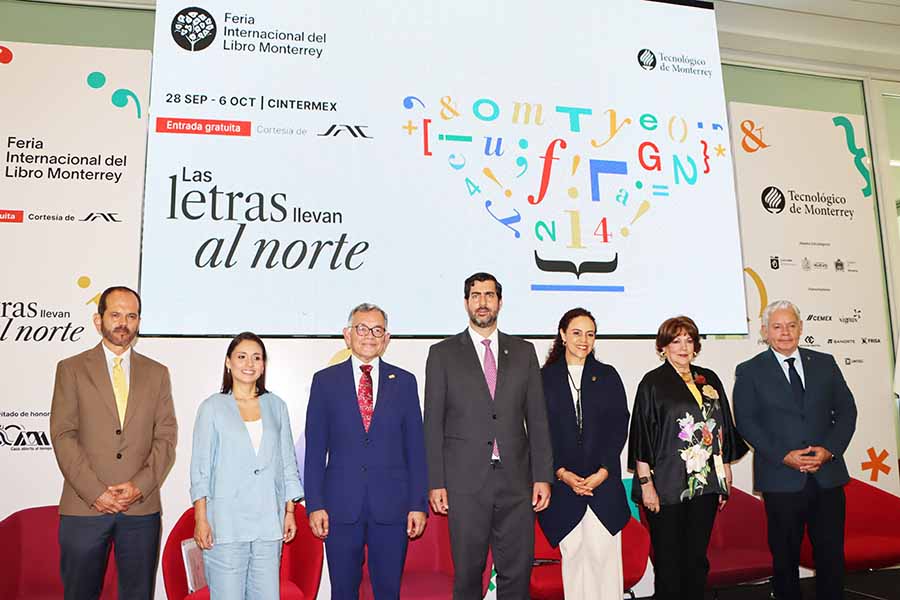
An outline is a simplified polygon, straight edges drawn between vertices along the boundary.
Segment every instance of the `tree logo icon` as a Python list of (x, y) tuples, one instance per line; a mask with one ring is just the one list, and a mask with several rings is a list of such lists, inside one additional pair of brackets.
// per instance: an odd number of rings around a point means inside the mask
[(177, 13), (172, 21), (171, 32), (173, 39), (181, 48), (193, 52), (202, 50), (210, 46), (216, 37), (217, 27), (214, 19), (210, 13), (200, 7), (188, 7)]

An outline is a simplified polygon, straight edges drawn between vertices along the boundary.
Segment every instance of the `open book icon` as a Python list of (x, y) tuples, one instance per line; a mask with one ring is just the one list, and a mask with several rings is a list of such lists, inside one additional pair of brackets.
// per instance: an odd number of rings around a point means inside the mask
[(202, 551), (192, 538), (181, 541), (181, 546), (184, 564), (187, 577), (188, 589), (190, 593), (192, 593), (207, 586), (204, 569), (204, 563)]

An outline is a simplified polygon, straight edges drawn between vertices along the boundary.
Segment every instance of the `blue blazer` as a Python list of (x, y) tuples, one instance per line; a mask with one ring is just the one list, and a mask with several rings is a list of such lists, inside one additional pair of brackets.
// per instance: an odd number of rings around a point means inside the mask
[(578, 496), (568, 485), (557, 479), (553, 483), (549, 508), (537, 514), (541, 526), (551, 545), (555, 547), (581, 520), (589, 507), (613, 536), (625, 527), (630, 517), (630, 512), (621, 478), (621, 456), (627, 436), (629, 419), (625, 389), (618, 373), (612, 366), (599, 362), (590, 354), (586, 360), (580, 384), (582, 401), (583, 435), (579, 443), (574, 401), (570, 388), (565, 359), (561, 358), (541, 370), (553, 451), (553, 472), (562, 467), (583, 477), (595, 472), (603, 465), (609, 472), (609, 478), (593, 491), (594, 496)]
[(805, 393), (802, 406), (795, 401), (790, 385), (774, 353), (770, 349), (737, 366), (733, 400), (738, 432), (754, 447), (754, 489), (760, 492), (795, 492), (803, 489), (809, 476), (783, 464), (782, 459), (790, 451), (811, 445), (824, 447), (834, 454), (834, 459), (824, 465), (813, 476), (823, 488), (841, 486), (848, 482), (849, 476), (843, 457), (855, 430), (857, 411), (853, 397), (832, 355), (800, 348), (805, 382)]
[(276, 395), (267, 392), (259, 397), (263, 434), (258, 454), (253, 449), (249, 435), (233, 395), (219, 393), (209, 397), (199, 407), (194, 427), (191, 463), (191, 501), (207, 498), (207, 517), (212, 529), (214, 543), (222, 543), (282, 539), (285, 503), (302, 495), (287, 408), (284, 402)]
[(375, 522), (387, 524), (405, 524), (410, 511), (427, 512), (426, 501), (427, 472), (425, 458), (423, 425), (416, 380), (412, 374), (381, 360), (374, 412), (369, 431), (365, 431), (360, 414), (351, 359), (315, 373), (313, 379), (307, 411), (304, 479), (307, 511), (327, 509), (330, 520), (341, 523), (354, 523), (359, 520), (364, 498), (368, 498), (368, 505)]

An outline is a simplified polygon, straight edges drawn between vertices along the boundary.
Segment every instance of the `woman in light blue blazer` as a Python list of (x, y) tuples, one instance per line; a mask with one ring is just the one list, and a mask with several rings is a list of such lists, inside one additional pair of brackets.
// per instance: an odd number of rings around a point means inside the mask
[(226, 354), (221, 393), (212, 395), (201, 404), (195, 421), (191, 465), (191, 496), (195, 509), (195, 541), (203, 551), (205, 572), (212, 600), (277, 600), (279, 596), (279, 569), (282, 543), (290, 542), (296, 534), (294, 507), (302, 495), (287, 408), (285, 402), (265, 389), (266, 350), (262, 340), (253, 333), (245, 332), (232, 339)]

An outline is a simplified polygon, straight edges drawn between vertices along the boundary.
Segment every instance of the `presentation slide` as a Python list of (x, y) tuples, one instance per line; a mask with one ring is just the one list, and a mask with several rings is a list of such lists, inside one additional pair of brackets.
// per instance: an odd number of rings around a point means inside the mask
[(265, 335), (333, 335), (339, 333), (351, 307), (366, 300), (386, 308), (394, 335), (443, 336), (465, 328), (463, 280), (476, 271), (490, 271), (504, 284), (500, 328), (523, 335), (552, 335), (563, 311), (582, 305), (596, 314), (600, 335), (654, 334), (661, 320), (680, 313), (695, 317), (703, 333), (747, 333), (747, 322), (733, 170), (713, 4), (612, 0), (563, 3), (461, 0), (452, 3), (319, 1), (185, 2), (157, 1), (140, 281), (144, 304), (142, 332), (148, 335), (225, 335), (248, 329)]

